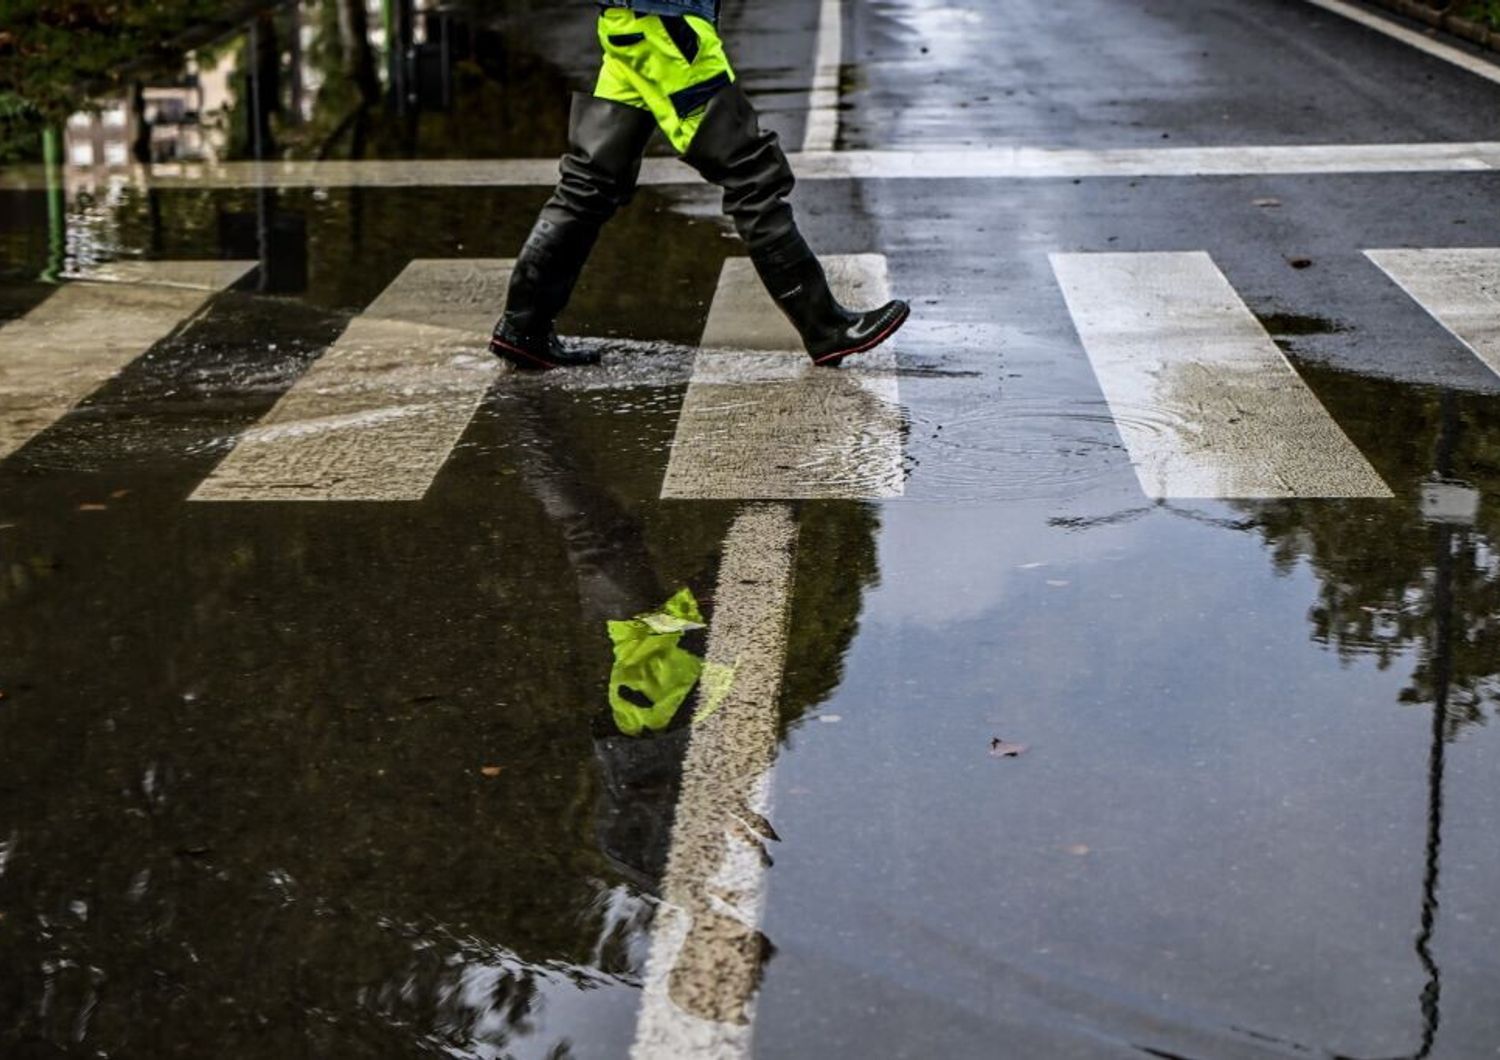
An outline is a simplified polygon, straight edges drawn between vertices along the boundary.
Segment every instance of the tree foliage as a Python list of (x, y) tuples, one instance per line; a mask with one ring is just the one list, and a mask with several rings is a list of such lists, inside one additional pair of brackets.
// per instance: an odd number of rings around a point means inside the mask
[(17, 153), (19, 141), (33, 139), (37, 126), (61, 122), (99, 94), (119, 94), (130, 80), (155, 69), (180, 64), (183, 52), (195, 42), (210, 38), (252, 9), (242, 0), (108, 0), (7, 0), (4, 28), (0, 28), (0, 156)]
[(1458, 4), (1456, 13), (1463, 17), (1476, 21), (1494, 28), (1500, 28), (1500, 0), (1468, 0), (1468, 2)]

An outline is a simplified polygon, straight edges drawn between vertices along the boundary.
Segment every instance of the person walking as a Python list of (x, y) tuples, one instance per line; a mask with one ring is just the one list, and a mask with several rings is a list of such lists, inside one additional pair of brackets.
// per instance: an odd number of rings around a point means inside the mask
[(601, 0), (598, 30), (604, 60), (593, 94), (574, 94), (569, 125), (570, 147), (560, 162), (560, 181), (529, 234), (514, 268), (504, 311), (491, 337), (491, 351), (521, 369), (540, 370), (598, 364), (598, 352), (565, 346), (554, 329), (604, 224), (633, 198), (647, 141), (657, 127), (686, 163), (723, 190), (723, 210), (732, 220), (767, 291), (796, 328), (814, 364), (836, 367), (845, 357), (872, 349), (888, 339), (907, 319), (910, 307), (899, 299), (867, 312), (848, 309), (833, 296), (821, 265), (799, 231), (787, 198), (796, 180), (775, 133), (761, 130), (756, 110), (737, 81), (717, 30), (718, 0)]

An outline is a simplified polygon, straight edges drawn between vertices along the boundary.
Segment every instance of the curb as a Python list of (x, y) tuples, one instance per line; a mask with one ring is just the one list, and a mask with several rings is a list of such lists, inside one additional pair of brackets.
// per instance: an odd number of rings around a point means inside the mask
[(1373, 6), (1385, 9), (1413, 19), (1492, 51), (1500, 52), (1500, 29), (1493, 29), (1481, 23), (1449, 13), (1446, 7), (1438, 8), (1417, 0), (1366, 0)]

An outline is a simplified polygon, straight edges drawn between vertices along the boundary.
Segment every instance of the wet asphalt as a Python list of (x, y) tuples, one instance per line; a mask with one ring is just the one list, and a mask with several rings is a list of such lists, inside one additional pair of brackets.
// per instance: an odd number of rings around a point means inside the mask
[[(1500, 1055), (1496, 745), (1490, 723), (1500, 691), (1500, 386), (1493, 372), (1363, 256), (1372, 247), (1500, 247), (1494, 173), (804, 182), (794, 200), (809, 240), (824, 254), (885, 254), (893, 287), (916, 311), (897, 344), (906, 479), (899, 499), (788, 501), (795, 534), (765, 810), (735, 811), (763, 858), (763, 905), (735, 940), (755, 988), (729, 1005), (703, 1003), (716, 974), (685, 961), (670, 992), (690, 1016), (737, 1027), (708, 1055), (778, 1057), (1478, 1057)], [(0, 463), (0, 1047), (8, 1056), (619, 1057), (639, 1046), (653, 931), (671, 898), (673, 830), (694, 728), (691, 705), (665, 733), (631, 738), (611, 711), (608, 621), (652, 610), (686, 586), (712, 626), (740, 501), (659, 499), (675, 428), (724, 259), (738, 253), (709, 188), (648, 187), (606, 233), (562, 325), (605, 345), (603, 370), (497, 381), (419, 503), (189, 503), (186, 497), (412, 259), (513, 257), (546, 193), (536, 188), (156, 189), (127, 184), (71, 197), (68, 268), (114, 260), (244, 257), (243, 219), (270, 209), (287, 235), (252, 274)], [(1500, 140), (1500, 87), (1297, 0), (851, 1), (845, 4), (840, 149), (1426, 143)], [(1394, 498), (1148, 501), (1048, 263), (1052, 253), (1207, 251)], [(486, 17), (453, 110), (371, 128), (377, 157), (542, 157), (561, 151), (567, 89), (588, 83), (591, 13), (536, 5)], [(789, 145), (801, 143), (818, 5), (807, 0), (726, 3), (725, 30), (741, 74)], [(46, 202), (39, 193), (0, 189), (0, 320), (16, 320), (50, 296)], [(1438, 477), (1478, 492), (1477, 515), (1424, 518), (1423, 486)]]

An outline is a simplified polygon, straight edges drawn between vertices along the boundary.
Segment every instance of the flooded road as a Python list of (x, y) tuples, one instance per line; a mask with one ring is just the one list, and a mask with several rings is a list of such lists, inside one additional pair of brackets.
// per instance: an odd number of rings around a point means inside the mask
[[(155, 166), (111, 161), (113, 101), (68, 125), (56, 190), (32, 160), (0, 168), (0, 1056), (161, 1057), (1483, 1057), (1500, 1055), (1496, 704), (1500, 701), (1500, 351), (1493, 322), (1500, 271), (1500, 84), (1304, 2), (988, 2), (747, 0), (723, 5), (736, 68), (793, 153), (799, 218), (848, 300), (911, 299), (915, 315), (895, 344), (835, 371), (806, 367), (707, 189), (665, 157), (605, 234), (561, 326), (603, 351), (601, 367), (520, 378), (487, 355), (483, 342), (565, 136), (566, 94), (592, 77), (591, 8), (518, 3), (421, 16), (414, 66), (395, 72), (372, 23), (372, 90), (330, 4), (287, 8), (196, 52), (192, 120), (169, 120), (180, 69), (153, 82)], [(840, 21), (838, 86), (824, 76), (831, 10)], [(416, 78), (402, 106), (387, 95), (397, 74)]]

